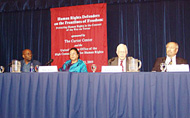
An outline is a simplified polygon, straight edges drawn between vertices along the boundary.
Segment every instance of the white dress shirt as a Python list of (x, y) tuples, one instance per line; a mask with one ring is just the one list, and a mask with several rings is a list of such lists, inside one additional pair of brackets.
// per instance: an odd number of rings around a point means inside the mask
[[(123, 64), (124, 72), (126, 72), (126, 57), (123, 61)], [(121, 61), (118, 57), (118, 66), (120, 66), (121, 62)]]
[(169, 64), (171, 61), (172, 59), (172, 65), (176, 65), (176, 54), (175, 56), (171, 58), (167, 56), (166, 59), (165, 64), (169, 65)]

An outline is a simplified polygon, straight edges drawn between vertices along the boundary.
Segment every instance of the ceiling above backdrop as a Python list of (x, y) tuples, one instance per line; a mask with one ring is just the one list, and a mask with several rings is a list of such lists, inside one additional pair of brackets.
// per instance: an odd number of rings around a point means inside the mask
[(32, 10), (47, 9), (56, 7), (73, 6), (77, 5), (92, 4), (99, 3), (116, 4), (129, 3), (129, 4), (133, 3), (152, 2), (169, 1), (189, 1), (187, 0), (0, 0), (0, 12), (4, 12), (19, 11)]

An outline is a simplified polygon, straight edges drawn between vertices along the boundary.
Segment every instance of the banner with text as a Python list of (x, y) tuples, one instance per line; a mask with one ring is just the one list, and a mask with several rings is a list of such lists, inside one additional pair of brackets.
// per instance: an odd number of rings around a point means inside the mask
[(85, 62), (87, 66), (88, 72), (92, 72), (91, 67), (92, 64), (95, 64), (97, 67), (97, 72), (100, 72), (102, 64), (103, 65), (107, 65), (108, 60), (107, 51), (107, 32), (106, 7), (106, 3), (101, 3), (103, 4), (98, 4), (84, 5), (67, 7), (57, 8), (52, 8), (51, 11), (51, 57), (55, 61), (51, 64), (53, 65), (57, 65), (59, 69), (68, 59), (69, 61), (69, 49), (73, 47), (75, 47), (79, 50), (80, 54), (80, 59), (84, 61)]

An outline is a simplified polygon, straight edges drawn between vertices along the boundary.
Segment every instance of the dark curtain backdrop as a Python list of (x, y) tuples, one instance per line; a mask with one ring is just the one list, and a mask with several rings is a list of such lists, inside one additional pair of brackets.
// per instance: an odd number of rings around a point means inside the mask
[(34, 1), (28, 0), (27, 1), (21, 0), (14, 1), (10, 0), (8, 1), (2, 0), (0, 4), (0, 65), (6, 66), (10, 63), (12, 59), (22, 59), (22, 50), (26, 48), (30, 48), (33, 52), (33, 59), (37, 59), (44, 64), (51, 58), (51, 31), (50, 8), (68, 6), (87, 4), (100, 3), (107, 2), (107, 13), (108, 57), (109, 58), (116, 56), (115, 52), (116, 48), (119, 43), (125, 43), (128, 47), (129, 52), (128, 56), (133, 56), (141, 60), (143, 64), (141, 71), (151, 71), (154, 63), (157, 57), (165, 56), (165, 46), (167, 42), (171, 41), (175, 41), (179, 43), (180, 49), (177, 55), (186, 59), (190, 62), (190, 15), (190, 1), (188, 0), (117, 0), (111, 0), (107, 1), (103, 0), (56, 0), (38, 0)]

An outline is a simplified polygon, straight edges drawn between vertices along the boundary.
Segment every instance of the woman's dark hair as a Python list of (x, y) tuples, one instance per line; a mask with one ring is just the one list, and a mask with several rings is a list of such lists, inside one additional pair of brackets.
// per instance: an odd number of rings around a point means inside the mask
[(72, 50), (75, 50), (76, 51), (78, 55), (78, 60), (80, 58), (80, 54), (78, 50), (76, 49), (78, 48), (74, 48), (74, 47), (70, 49), (69, 52)]

